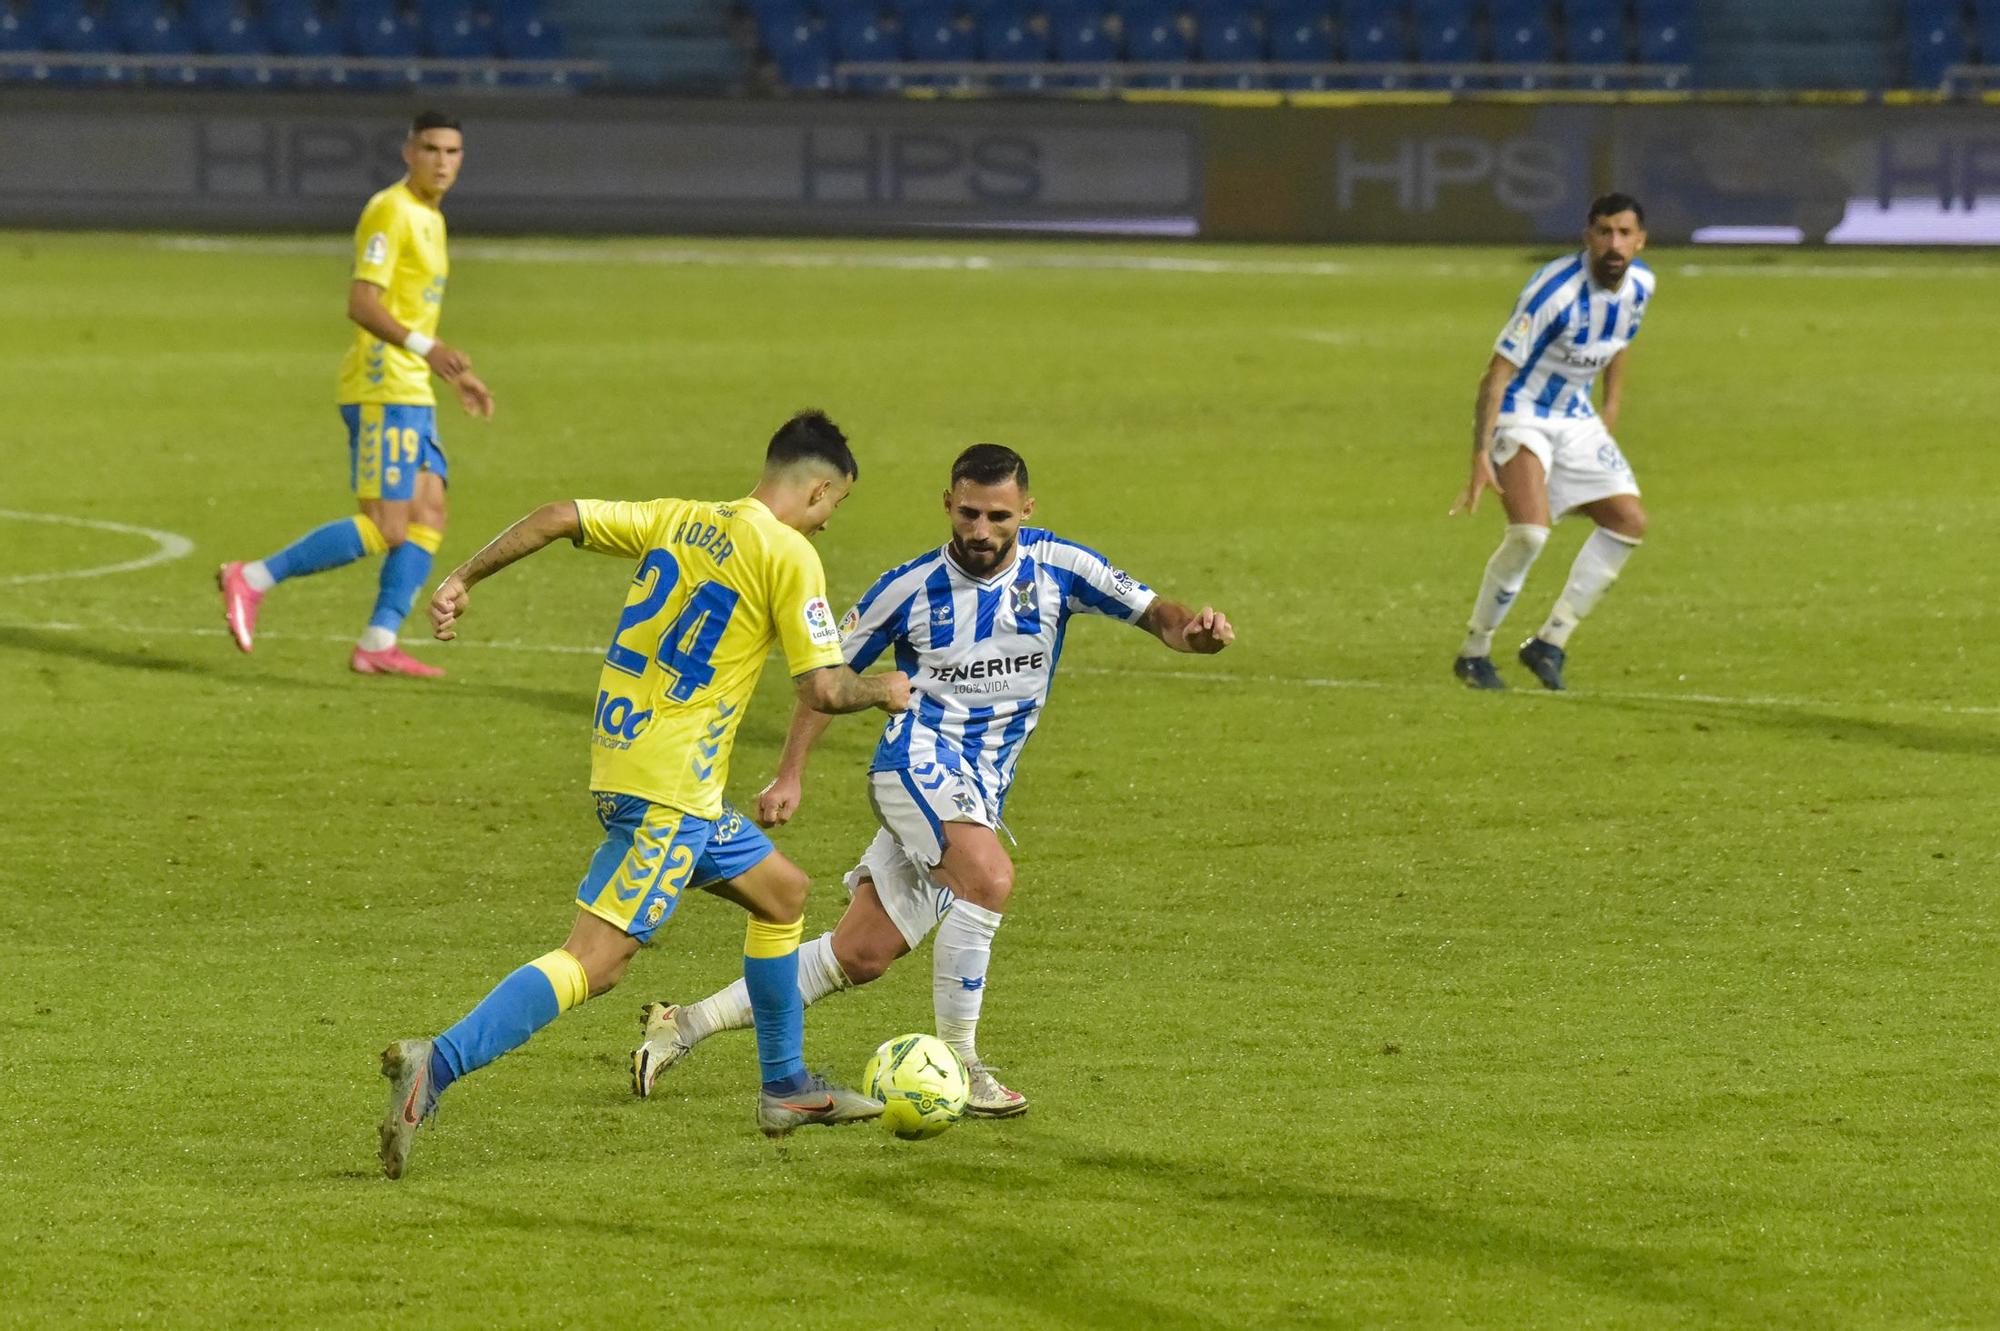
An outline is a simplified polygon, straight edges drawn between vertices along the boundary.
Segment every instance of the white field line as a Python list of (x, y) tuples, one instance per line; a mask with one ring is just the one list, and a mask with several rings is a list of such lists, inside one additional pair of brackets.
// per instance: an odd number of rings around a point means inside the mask
[[(1499, 261), (1434, 263), (1413, 266), (1399, 258), (1351, 258), (1336, 260), (1268, 259), (1104, 253), (1000, 253), (916, 254), (799, 250), (732, 250), (669, 246), (606, 246), (582, 239), (573, 245), (498, 241), (461, 241), (456, 248), (460, 257), (485, 262), (617, 266), (974, 272), (1040, 270), (1126, 272), (1195, 275), (1350, 277), (1373, 273), (1442, 279), (1520, 274), (1526, 265)], [(1694, 278), (1845, 278), (1874, 280), (1907, 279), (1924, 269), (1889, 265), (1785, 264), (1765, 267), (1692, 263), (1659, 264), (1670, 275)], [(346, 256), (352, 248), (345, 240), (259, 239), (225, 236), (171, 236), (154, 238), (150, 243), (163, 250), (199, 253)], [(1937, 274), (1959, 281), (1999, 270), (1965, 266)]]
[(115, 522), (57, 514), (37, 513), (0, 509), (0, 519), (71, 526), (142, 536), (154, 541), (156, 549), (137, 559), (78, 569), (60, 570), (0, 577), (0, 585), (12, 586), (71, 579), (84, 579), (135, 571), (184, 557), (194, 550), (192, 540), (174, 533)]
[[(1393, 681), (1248, 673), (1203, 669), (1114, 668), (1071, 665), (1062, 669), (1065, 674), (1113, 678), (1149, 678), (1206, 685), (1275, 687), (1304, 689), (1432, 693), (1456, 687), (1444, 681)], [(1745, 708), (1823, 709), (1866, 708), (1945, 715), (2000, 716), (2000, 706), (1987, 706), (1854, 700), (1850, 701), (1774, 695), (1733, 696), (1702, 693), (1610, 690), (1571, 690), (1566, 696), (1578, 699), (1695, 704)], [(163, 637), (227, 638), (227, 629), (47, 621), (36, 623), (0, 623), (0, 632), (104, 633), (124, 640)], [(463, 638), (447, 645), (427, 638), (409, 638), (401, 644), (407, 648), (441, 648), (558, 655), (602, 656), (604, 645), (577, 645)], [(351, 636), (259, 632), (258, 640), (353, 645)], [(1541, 690), (1520, 690), (1521, 696), (1554, 701), (1556, 697)]]

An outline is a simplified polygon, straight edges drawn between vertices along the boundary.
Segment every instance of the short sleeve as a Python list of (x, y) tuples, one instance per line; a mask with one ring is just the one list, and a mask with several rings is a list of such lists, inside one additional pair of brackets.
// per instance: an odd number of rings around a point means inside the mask
[(1110, 563), (1105, 557), (1090, 548), (1052, 538), (1036, 547), (1035, 554), (1044, 566), (1056, 572), (1064, 589), (1064, 613), (1091, 613), (1135, 623), (1157, 598), (1152, 589)]
[(816, 552), (803, 537), (773, 546), (771, 577), (773, 623), (791, 675), (795, 677), (814, 670), (842, 664), (839, 632), (826, 597), (823, 570)]
[(588, 550), (636, 559), (644, 555), (653, 543), (651, 537), (657, 527), (663, 501), (611, 501), (579, 499), (575, 501), (581, 534), (577, 544)]
[(1508, 322), (1495, 343), (1494, 352), (1518, 368), (1526, 365), (1552, 323), (1567, 322), (1570, 302), (1560, 299), (1560, 293), (1582, 270), (1581, 260), (1572, 260), (1567, 264), (1538, 272), (1522, 291)]
[(840, 622), (841, 649), (847, 664), (857, 672), (867, 670), (884, 651), (905, 635), (909, 597), (899, 598), (891, 594), (892, 585), (898, 581), (898, 569), (882, 575)]
[(406, 221), (402, 211), (396, 204), (393, 191), (386, 191), (371, 200), (361, 216), (355, 232), (355, 255), (353, 279), (367, 282), (386, 289), (391, 285), (399, 253), (406, 239)]

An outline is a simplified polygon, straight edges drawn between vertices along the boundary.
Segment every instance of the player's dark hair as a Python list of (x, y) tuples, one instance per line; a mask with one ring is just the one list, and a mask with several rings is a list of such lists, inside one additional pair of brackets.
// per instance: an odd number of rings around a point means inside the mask
[(1587, 224), (1601, 218), (1628, 211), (1633, 213), (1642, 229), (1645, 224), (1645, 215), (1643, 207), (1635, 197), (1619, 192), (1612, 192), (1598, 197), (1591, 203), (1587, 217)]
[(806, 460), (817, 460), (825, 463), (850, 479), (858, 479), (858, 467), (844, 433), (821, 410), (807, 409), (796, 413), (771, 437), (766, 456), (766, 467), (776, 469)]
[(410, 134), (412, 138), (428, 130), (445, 129), (463, 132), (462, 124), (457, 116), (438, 110), (430, 109), (419, 112), (411, 121)]
[(996, 485), (1014, 479), (1025, 495), (1029, 485), (1028, 469), (1024, 460), (1012, 449), (994, 443), (978, 443), (966, 448), (953, 463), (950, 480), (954, 487), (960, 480), (968, 480), (981, 485)]

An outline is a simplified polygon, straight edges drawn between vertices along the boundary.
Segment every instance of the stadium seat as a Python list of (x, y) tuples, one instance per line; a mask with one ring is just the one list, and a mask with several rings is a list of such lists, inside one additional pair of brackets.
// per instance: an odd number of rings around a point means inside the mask
[[(1352, 63), (1407, 63), (1408, 55), (1404, 32), (1399, 22), (1391, 19), (1358, 24), (1350, 19), (1344, 26), (1345, 47), (1344, 59)], [(1396, 74), (1369, 74), (1342, 80), (1346, 85), (1376, 89), (1393, 89), (1406, 87), (1409, 82), (1408, 76)]]
[(1626, 16), (1627, 5), (1624, 0), (1561, 0), (1560, 9), (1564, 25), (1571, 27), (1581, 24), (1596, 23), (1623, 26)]
[(563, 55), (562, 33), (555, 24), (534, 13), (512, 18), (503, 18), (496, 23), (500, 55), (509, 60), (555, 60)]
[(495, 34), (470, 5), (462, 3), (456, 6), (432, 5), (419, 9), (419, 22), (424, 53), (431, 58), (463, 60), (489, 59), (497, 53)]
[[(1566, 12), (1564, 36), (1566, 58), (1571, 64), (1592, 65), (1614, 65), (1628, 63), (1629, 58), (1624, 27), (1617, 17), (1581, 16)], [(1586, 85), (1595, 90), (1611, 89), (1615, 80), (1603, 75), (1592, 75)]]
[[(153, 0), (127, 0), (115, 10), (119, 38), (125, 50), (136, 55), (158, 56), (191, 55), (196, 49), (193, 35), (183, 18)], [(192, 66), (153, 68), (141, 76), (146, 83), (172, 86), (192, 86), (202, 80)]]
[[(42, 45), (48, 50), (79, 55), (114, 55), (119, 49), (116, 34), (111, 25), (72, 0), (60, 0), (56, 3), (43, 5), (38, 12)], [(48, 81), (59, 83), (96, 83), (128, 81), (122, 72), (87, 66), (66, 66), (49, 69)]]
[(1551, 6), (1547, 0), (1488, 0), (1487, 8), (1495, 46), (1499, 45), (1502, 29), (1541, 26), (1550, 26)]
[[(1480, 52), (1470, 0), (1418, 0), (1414, 19), (1416, 58), (1422, 62), (1436, 64), (1464, 64), (1478, 61)], [(1471, 86), (1472, 80), (1465, 74), (1434, 74), (1423, 77), (1423, 86), (1460, 92)]]
[[(1136, 66), (1182, 64), (1192, 60), (1192, 47), (1177, 15), (1165, 10), (1157, 10), (1150, 13), (1138, 13), (1136, 25), (1129, 20), (1125, 35), (1126, 60)], [(1189, 86), (1188, 77), (1178, 73), (1141, 74), (1131, 80), (1134, 87), (1180, 89)]]
[[(1493, 36), (1495, 63), (1517, 65), (1545, 65), (1555, 63), (1556, 49), (1553, 31), (1546, 23), (1518, 20), (1505, 26), (1496, 25)], [(1517, 75), (1507, 75), (1501, 81), (1502, 87), (1526, 91), (1538, 90), (1549, 86), (1550, 81), (1547, 76), (1530, 71)]]
[[(1325, 7), (1288, 6), (1270, 12), (1265, 20), (1270, 57), (1275, 62), (1305, 64), (1327, 64), (1335, 59), (1334, 29)], [(1293, 90), (1319, 91), (1329, 86), (1329, 78), (1323, 74), (1291, 73), (1278, 76), (1278, 86)]]
[[(949, 5), (935, 4), (911, 8), (902, 29), (905, 56), (912, 61), (969, 63), (977, 58), (977, 42), (969, 22), (959, 18)], [(971, 87), (971, 80), (965, 74), (911, 80), (922, 85), (952, 88)]]
[[(1250, 10), (1233, 6), (1211, 8), (1204, 6), (1196, 14), (1196, 53), (1202, 61), (1238, 63), (1262, 61), (1265, 57), (1263, 37)], [(1246, 90), (1262, 86), (1262, 77), (1248, 72), (1213, 76), (1205, 81), (1207, 86), (1216, 88)]]
[(1977, 54), (1981, 62), (1991, 65), (2000, 65), (2000, 0), (1974, 0), (1974, 24), (1978, 47)]
[(797, 44), (797, 34), (801, 27), (811, 27), (814, 18), (799, 0), (776, 0), (759, 8), (754, 15), (757, 33), (763, 49), (775, 57), (781, 51)]
[[(979, 26), (981, 58), (996, 65), (1045, 63), (1050, 59), (1049, 35), (1044, 25), (1036, 25), (1024, 11), (995, 11), (988, 13)], [(1040, 74), (1003, 75), (995, 80), (998, 87), (1014, 90), (1039, 90), (1046, 82)]]
[[(265, 55), (269, 50), (263, 31), (246, 9), (234, 3), (212, 3), (189, 8), (198, 50), (211, 55), (245, 57)], [(259, 62), (246, 61), (241, 67), (225, 71), (203, 71), (200, 82), (251, 87), (270, 86), (275, 80), (273, 70)]]
[[(898, 60), (900, 56), (896, 36), (882, 20), (863, 14), (845, 16), (832, 26), (832, 46), (835, 62), (886, 62)], [(843, 89), (869, 91), (894, 91), (902, 86), (902, 78), (893, 74), (877, 74), (842, 80)]]
[[(1100, 64), (1117, 60), (1117, 48), (1108, 28), (1107, 14), (1101, 9), (1087, 5), (1068, 9), (1064, 17), (1050, 19), (1052, 53), (1057, 63)], [(1110, 87), (1110, 78), (1097, 74), (1062, 76), (1059, 86), (1083, 89), (1104, 89)]]
[[(1639, 62), (1647, 64), (1689, 64), (1693, 58), (1692, 33), (1688, 19), (1661, 18), (1657, 14), (1650, 19), (1642, 18), (1636, 32), (1636, 46)], [(1681, 85), (1675, 78), (1662, 80), (1661, 86), (1671, 89)]]
[(1950, 66), (1966, 62), (1968, 51), (1965, 26), (1962, 16), (1955, 13), (1946, 17), (1911, 26), (1908, 32), (1908, 79), (1910, 87), (1933, 88), (1942, 85), (1945, 72)]
[[(372, 0), (349, 0), (344, 14), (347, 24), (346, 36), (349, 52), (358, 57), (386, 60), (415, 60), (420, 52), (418, 32), (398, 13), (384, 4), (378, 5)], [(356, 75), (349, 80), (352, 86), (394, 88), (421, 82), (421, 74), (412, 66), (404, 70), (372, 71)]]
[(793, 25), (789, 29), (771, 28), (764, 31), (764, 38), (782, 83), (790, 89), (802, 91), (827, 91), (833, 88), (831, 47), (824, 30), (800, 10)]

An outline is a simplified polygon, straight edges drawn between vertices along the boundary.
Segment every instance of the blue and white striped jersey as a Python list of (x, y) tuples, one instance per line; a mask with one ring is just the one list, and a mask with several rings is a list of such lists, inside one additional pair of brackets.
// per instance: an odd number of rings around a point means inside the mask
[(1023, 749), (1046, 703), (1071, 615), (1088, 612), (1136, 623), (1155, 599), (1155, 593), (1091, 550), (1038, 528), (1021, 528), (1013, 561), (982, 580), (965, 573), (942, 547), (884, 573), (842, 621), (842, 651), (849, 666), (861, 672), (892, 647), (896, 665), (913, 679), (913, 707), (889, 720), (871, 763), (871, 772), (919, 769), (932, 764), (967, 774), (998, 816)]
[(1494, 351), (1519, 368), (1504, 392), (1498, 424), (1505, 425), (1553, 419), (1588, 419), (1596, 415), (1591, 396), (1596, 375), (1635, 338), (1655, 287), (1656, 277), (1645, 263), (1634, 259), (1615, 292), (1598, 287), (1591, 278), (1586, 255), (1582, 251), (1544, 266), (1529, 280)]

